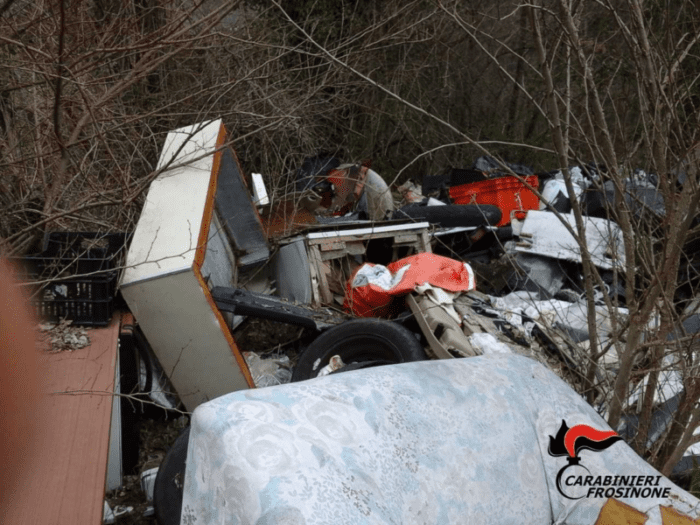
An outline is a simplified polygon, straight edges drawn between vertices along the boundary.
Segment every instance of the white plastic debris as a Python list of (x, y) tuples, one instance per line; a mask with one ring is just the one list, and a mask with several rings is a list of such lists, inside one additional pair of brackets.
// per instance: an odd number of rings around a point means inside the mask
[(155, 467), (142, 472), (140, 478), (142, 492), (146, 495), (148, 503), (153, 501), (153, 497), (155, 482), (159, 468)]
[(105, 499), (103, 509), (103, 525), (111, 525), (115, 523), (115, 517), (113, 512), (107, 501)]
[(371, 284), (376, 286), (386, 291), (390, 290), (400, 283), (405, 273), (410, 267), (410, 263), (401, 268), (393, 275), (388, 268), (382, 265), (373, 265), (365, 264), (357, 272), (352, 283), (353, 288), (357, 288)]
[(103, 509), (103, 525), (111, 525), (115, 523), (118, 518), (125, 516), (133, 512), (134, 508), (129, 506), (116, 505), (113, 510), (105, 499)]
[(291, 363), (287, 355), (273, 359), (263, 359), (257, 354), (253, 352), (244, 352), (243, 354), (252, 376), (256, 387), (260, 388), (288, 383), (291, 381)]
[(335, 355), (330, 358), (329, 364), (324, 367), (319, 371), (318, 376), (319, 377), (327, 375), (346, 366), (342, 359), (339, 355)]
[(263, 206), (269, 204), (269, 200), (267, 192), (264, 183), (262, 175), (258, 173), (252, 173), (251, 176), (253, 184), (254, 204), (256, 206)]
[(484, 355), (493, 354), (508, 354), (512, 353), (509, 347), (505, 344), (497, 340), (492, 334), (486, 333), (476, 333), (469, 336), (470, 343), (475, 347), (481, 350)]

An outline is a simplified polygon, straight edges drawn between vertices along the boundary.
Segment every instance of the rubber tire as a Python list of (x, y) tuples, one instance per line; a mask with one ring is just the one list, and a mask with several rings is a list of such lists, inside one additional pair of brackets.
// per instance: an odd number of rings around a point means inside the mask
[[(370, 319), (356, 319), (348, 321), (327, 330), (314, 340), (301, 354), (292, 376), (292, 382), (300, 381), (316, 377), (319, 371), (328, 364), (331, 356), (338, 355), (348, 364), (370, 361), (385, 360), (389, 363), (397, 363), (427, 360), (428, 358), (419, 340), (406, 328), (394, 322), (374, 318)], [(314, 368), (314, 363), (320, 359), (319, 364)]]
[(469, 204), (461, 205), (447, 205), (427, 206), (411, 204), (401, 208), (393, 213), (392, 219), (404, 219), (409, 218), (416, 221), (424, 221), (444, 227), (463, 227), (499, 224), (503, 213), (497, 206)]
[(183, 430), (167, 453), (159, 468), (154, 485), (153, 503), (156, 520), (159, 525), (179, 525), (180, 521), (183, 498), (184, 480), (186, 468), (187, 451), (191, 426), (189, 426)]

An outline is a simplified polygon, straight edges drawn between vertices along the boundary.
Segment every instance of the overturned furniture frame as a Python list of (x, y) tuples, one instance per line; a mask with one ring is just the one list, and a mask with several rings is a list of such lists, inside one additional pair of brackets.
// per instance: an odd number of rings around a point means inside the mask
[(239, 272), (267, 262), (269, 255), (266, 238), (234, 152), (226, 143), (226, 131), (221, 121), (217, 120), (179, 129), (168, 134), (158, 165), (161, 173), (152, 183), (128, 253), (127, 264), (121, 283), (122, 294), (140, 325), (153, 350), (188, 411), (206, 401), (230, 392), (255, 386), (250, 373), (229, 329), (229, 321), (216, 306), (209, 289), (216, 286), (236, 286)]

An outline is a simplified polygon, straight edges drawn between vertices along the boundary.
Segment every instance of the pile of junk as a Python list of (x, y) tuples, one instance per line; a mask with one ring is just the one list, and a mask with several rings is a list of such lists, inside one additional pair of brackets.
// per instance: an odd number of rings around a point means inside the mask
[[(514, 353), (534, 359), (576, 388), (591, 345), (588, 312), (572, 199), (582, 207), (586, 245), (606, 287), (596, 289), (595, 325), (598, 347), (613, 347), (601, 359), (592, 406), (603, 415), (618, 362), (612, 341), (616, 327), (626, 323), (625, 290), (620, 274), (626, 263), (621, 229), (607, 214), (616, 197), (614, 186), (592, 183), (604, 179), (600, 166), (569, 167), (571, 196), (561, 172), (535, 173), (525, 166), (500, 163), (489, 157), (479, 157), (470, 168), (454, 169), (445, 175), (424, 177), (421, 187), (411, 180), (393, 189), (367, 163), (345, 164), (330, 156), (309, 157), (283, 189), (274, 189), (261, 173), (244, 174), (221, 121), (211, 121), (169, 132), (141, 215), (131, 239), (119, 288), (162, 375), (158, 402), (192, 412), (200, 405), (229, 393), (396, 363)], [(155, 488), (156, 515), (160, 524), (180, 523), (183, 484), (172, 481), (183, 476), (190, 429), (182, 434), (160, 468)], [(660, 379), (657, 395), (658, 414), (649, 435), (660, 435), (669, 424), (683, 387), (680, 373), (669, 360)], [(635, 213), (664, 217), (664, 204), (652, 177), (640, 171), (628, 180), (625, 195)], [(644, 380), (628, 397), (627, 433), (634, 432), (634, 415)], [(687, 332), (700, 331), (700, 316), (689, 316)], [(244, 341), (267, 340), (251, 352)], [(679, 469), (689, 472), (692, 460)]]

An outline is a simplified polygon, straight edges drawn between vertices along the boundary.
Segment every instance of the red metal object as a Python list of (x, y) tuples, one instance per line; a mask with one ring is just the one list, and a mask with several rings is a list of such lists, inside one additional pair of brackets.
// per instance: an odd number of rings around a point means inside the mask
[(365, 165), (354, 165), (352, 166), (340, 167), (331, 171), (327, 176), (327, 180), (333, 184), (335, 189), (332, 200), (326, 198), (322, 201), (321, 205), (328, 208), (330, 212), (336, 215), (341, 215), (351, 210), (355, 203), (361, 197), (368, 169)]
[[(522, 181), (512, 175), (451, 187), (449, 193), (452, 200), (457, 204), (485, 204), (498, 206), (502, 212), (502, 219), (496, 226), (503, 226), (509, 224), (511, 220), (511, 212), (519, 210), (532, 210), (539, 209), (539, 199)], [(531, 187), (537, 188), (539, 183), (537, 174), (523, 178)]]

